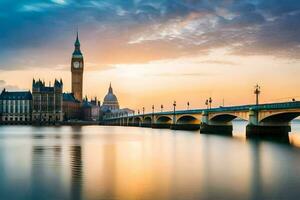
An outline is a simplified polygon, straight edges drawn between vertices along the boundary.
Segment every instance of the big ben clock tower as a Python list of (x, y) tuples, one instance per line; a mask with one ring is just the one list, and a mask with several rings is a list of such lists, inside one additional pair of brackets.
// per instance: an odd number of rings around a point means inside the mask
[(72, 55), (71, 64), (72, 82), (72, 92), (77, 100), (82, 101), (82, 97), (83, 81), (83, 77), (84, 63), (83, 56), (80, 49), (80, 44), (78, 36), (78, 31), (77, 33), (77, 37), (74, 45), (75, 47), (75, 49)]

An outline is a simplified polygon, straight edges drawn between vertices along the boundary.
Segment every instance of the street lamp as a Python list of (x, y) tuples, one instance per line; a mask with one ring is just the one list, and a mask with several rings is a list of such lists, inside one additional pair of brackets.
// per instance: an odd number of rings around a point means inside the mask
[(145, 112), (145, 107), (142, 108), (143, 116)]
[(174, 126), (176, 122), (175, 116), (177, 115), (175, 115), (176, 107), (176, 101), (174, 101), (173, 104), (173, 122)]
[(209, 106), (211, 110), (212, 99), (213, 98), (209, 97)]
[(176, 102), (175, 100), (173, 103), (173, 107), (174, 113), (175, 115)]
[(152, 125), (154, 122), (154, 105), (152, 105)]
[(189, 110), (190, 103), (188, 101), (187, 104), (187, 110)]
[(256, 105), (260, 104), (259, 103), (259, 94), (261, 93), (260, 88), (261, 87), (257, 84), (255, 87), (254, 93), (256, 96)]
[(163, 105), (161, 105), (161, 112), (163, 112)]
[(208, 110), (209, 107), (208, 106), (208, 99), (206, 99), (205, 104)]
[(140, 115), (140, 110), (138, 108), (138, 115)]

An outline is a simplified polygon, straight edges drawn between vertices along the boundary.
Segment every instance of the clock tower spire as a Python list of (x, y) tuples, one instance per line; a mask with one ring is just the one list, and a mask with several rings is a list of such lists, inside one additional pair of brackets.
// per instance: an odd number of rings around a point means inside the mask
[(82, 100), (83, 79), (84, 63), (84, 62), (82, 53), (80, 49), (80, 43), (78, 34), (78, 30), (76, 40), (74, 44), (75, 48), (73, 53), (72, 56), (71, 62), (71, 66), (72, 92), (77, 100), (82, 101)]

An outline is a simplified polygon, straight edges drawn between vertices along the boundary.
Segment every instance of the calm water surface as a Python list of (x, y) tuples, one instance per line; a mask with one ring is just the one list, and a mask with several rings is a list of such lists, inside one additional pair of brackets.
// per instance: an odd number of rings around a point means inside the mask
[(0, 199), (8, 200), (13, 199), (96, 199), (181, 199), (185, 200), (194, 199), (300, 199), (300, 122), (293, 122), (290, 137), (290, 143), (284, 144), (276, 142), (245, 140), (245, 122), (234, 122), (234, 137), (225, 137), (214, 135), (203, 135), (198, 132), (177, 131), (127, 127), (107, 127), (95, 126), (73, 127), (66, 126), (60, 127), (0, 126)]

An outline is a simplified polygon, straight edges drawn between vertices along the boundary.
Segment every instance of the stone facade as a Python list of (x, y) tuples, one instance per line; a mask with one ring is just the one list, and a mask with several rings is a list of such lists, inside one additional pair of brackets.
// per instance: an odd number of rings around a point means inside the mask
[(27, 124), (31, 123), (32, 101), (32, 96), (30, 92), (31, 91), (25, 91), (11, 92), (5, 90), (5, 89), (1, 92), (0, 97), (0, 123), (3, 124)]
[(100, 103), (95, 97), (95, 100), (88, 101), (88, 100), (86, 97), (83, 101), (82, 105), (83, 119), (85, 121), (99, 121), (100, 115)]
[(65, 121), (75, 119), (80, 119), (81, 115), (81, 102), (75, 99), (74, 94), (72, 93), (63, 93), (63, 107), (64, 119)]
[(63, 97), (62, 93), (63, 89), (63, 85), (62, 80), (58, 81), (59, 80), (55, 80), (54, 85), (52, 88), (50, 85), (46, 87), (44, 82), (40, 80), (37, 81), (33, 80), (32, 87), (32, 106), (33, 104), (32, 119), (33, 123), (42, 124), (55, 124), (63, 121), (63, 109), (62, 111)]

